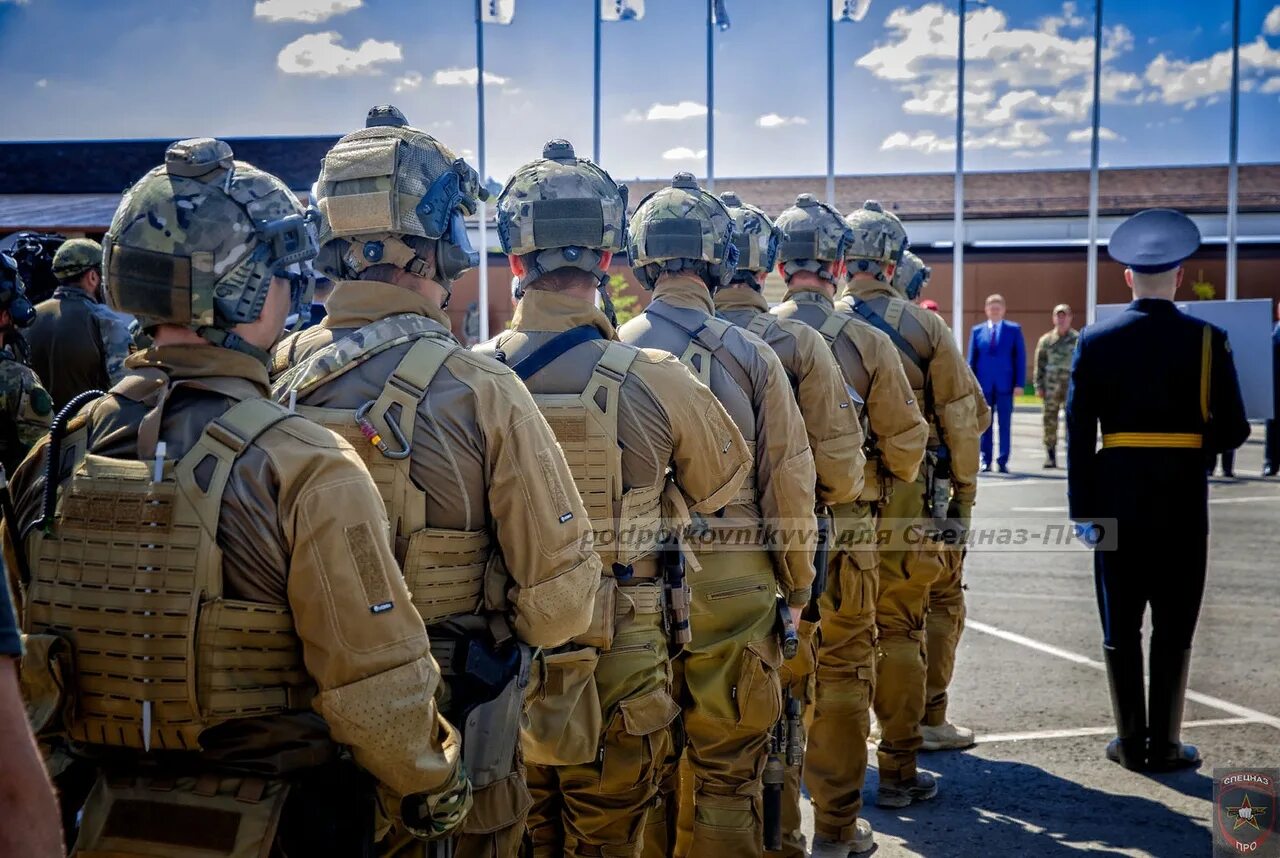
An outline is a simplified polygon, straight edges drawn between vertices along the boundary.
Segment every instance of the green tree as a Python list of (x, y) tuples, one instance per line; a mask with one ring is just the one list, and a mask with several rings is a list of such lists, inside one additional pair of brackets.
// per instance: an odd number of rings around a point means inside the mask
[(1212, 300), (1216, 294), (1216, 287), (1212, 282), (1205, 279), (1203, 269), (1199, 269), (1196, 281), (1191, 284), (1192, 291), (1197, 300)]
[(626, 280), (622, 275), (612, 274), (609, 279), (607, 289), (614, 307), (618, 325), (624, 324), (636, 315), (636, 306), (640, 299), (633, 294), (629, 294), (624, 291), (628, 285)]

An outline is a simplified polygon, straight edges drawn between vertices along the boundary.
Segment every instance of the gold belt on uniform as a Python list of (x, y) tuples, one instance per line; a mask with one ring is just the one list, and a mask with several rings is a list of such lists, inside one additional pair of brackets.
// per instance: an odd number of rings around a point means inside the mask
[(1195, 449), (1202, 448), (1203, 436), (1198, 433), (1129, 432), (1102, 434), (1102, 448), (1174, 448)]

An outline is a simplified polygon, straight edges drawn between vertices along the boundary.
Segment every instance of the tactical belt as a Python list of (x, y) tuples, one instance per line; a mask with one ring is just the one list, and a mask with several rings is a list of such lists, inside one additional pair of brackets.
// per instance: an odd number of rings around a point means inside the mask
[(1200, 433), (1131, 432), (1107, 433), (1102, 436), (1102, 448), (1171, 448), (1198, 449), (1202, 447), (1203, 437)]
[(637, 615), (658, 614), (664, 612), (666, 603), (664, 587), (649, 584), (641, 586), (624, 586), (621, 591), (627, 598), (618, 600), (617, 605), (616, 615), (620, 617), (633, 613)]

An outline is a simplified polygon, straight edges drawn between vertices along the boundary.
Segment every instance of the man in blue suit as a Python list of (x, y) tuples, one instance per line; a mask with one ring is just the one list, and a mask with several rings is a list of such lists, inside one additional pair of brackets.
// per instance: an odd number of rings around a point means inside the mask
[(981, 439), (982, 470), (990, 472), (993, 450), (993, 432), (998, 422), (999, 434), (999, 455), (997, 462), (999, 473), (1008, 473), (1011, 436), (1010, 430), (1014, 396), (1022, 394), (1025, 385), (1026, 359), (1025, 343), (1020, 325), (1004, 319), (1006, 308), (1004, 298), (997, 293), (986, 298), (985, 307), (987, 321), (974, 326), (971, 332), (968, 348), (968, 362), (980, 384), (987, 402), (995, 412), (997, 420), (986, 430)]

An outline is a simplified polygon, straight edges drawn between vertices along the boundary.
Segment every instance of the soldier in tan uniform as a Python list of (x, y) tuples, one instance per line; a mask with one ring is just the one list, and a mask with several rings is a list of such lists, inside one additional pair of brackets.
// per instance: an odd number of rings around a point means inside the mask
[(283, 341), (276, 350), (274, 396), (352, 440), (386, 500), (395, 553), (445, 679), (442, 708), (461, 727), (465, 765), (475, 790), (475, 806), (455, 840), (453, 856), (513, 856), (519, 848), (530, 799), (518, 750), (524, 692), (530, 677), (530, 647), (556, 647), (587, 630), (600, 572), (588, 517), (556, 439), (517, 375), (497, 361), (467, 351), (452, 337), (444, 310), (452, 281), (478, 261), (466, 240), (462, 216), (473, 209), (481, 191), (477, 174), (440, 142), (407, 124), (395, 108), (374, 108), (367, 127), (343, 137), (325, 157), (316, 191), (321, 220), (319, 268), (337, 283), (322, 323)]
[(528, 823), (533, 856), (595, 855), (631, 858), (639, 853), (646, 816), (657, 795), (662, 762), (672, 753), (672, 723), (680, 712), (671, 695), (670, 647), (674, 620), (687, 618), (687, 604), (668, 605), (667, 591), (681, 582), (665, 577), (659, 526), (681, 526), (670, 518), (670, 502), (705, 516), (725, 507), (747, 477), (751, 463), (741, 434), (717, 399), (672, 354), (621, 344), (610, 318), (592, 301), (607, 281), (612, 254), (625, 248), (625, 197), (607, 173), (588, 160), (577, 158), (570, 143), (559, 139), (546, 145), (542, 158), (517, 170), (498, 199), (499, 235), (518, 281), (519, 302), (510, 330), (479, 349), (499, 356), (523, 379), (556, 432), (591, 518), (603, 570), (592, 629), (566, 647), (545, 653), (547, 682), (531, 703), (530, 724), (523, 737), (534, 804)]
[[(870, 202), (846, 218), (854, 233), (847, 254), (850, 276), (837, 306), (859, 316), (888, 335), (897, 347), (917, 404), (929, 424), (929, 453), (915, 481), (896, 481), (882, 515), (893, 522), (896, 544), (881, 552), (877, 625), (881, 636), (874, 709), (880, 726), (878, 806), (901, 807), (936, 796), (937, 786), (931, 775), (916, 770), (916, 754), (922, 742), (920, 725), (925, 713), (926, 675), (926, 619), (930, 588), (946, 567), (946, 544), (959, 538), (958, 528), (968, 527), (975, 495), (978, 461), (979, 409), (974, 381), (948, 327), (939, 315), (911, 303), (890, 284), (896, 267), (907, 247), (907, 235), (897, 218), (885, 213), (879, 203)], [(898, 543), (896, 534), (909, 528), (910, 537)]]
[[(677, 173), (671, 184), (642, 200), (632, 220), (628, 256), (639, 279), (655, 293), (648, 308), (619, 331), (622, 341), (677, 354), (719, 399), (745, 438), (754, 465), (750, 478), (717, 516), (696, 516), (694, 538), (700, 570), (691, 573), (693, 640), (675, 660), (677, 701), (682, 705), (694, 795), (690, 833), (676, 844), (676, 854), (749, 856), (762, 854), (762, 777), (770, 731), (781, 714), (781, 647), (776, 632), (779, 593), (794, 621), (810, 598), (813, 575), (815, 469), (802, 418), (778, 358), (760, 338), (714, 316), (713, 293), (730, 282), (737, 269), (732, 218), (720, 201), (699, 187), (690, 173)], [(650, 822), (646, 852), (669, 855), (676, 768), (672, 760), (663, 789), (665, 802)]]
[(780, 317), (802, 322), (817, 330), (828, 343), (848, 384), (865, 402), (867, 460), (862, 492), (854, 501), (833, 506), (835, 532), (826, 590), (819, 604), (822, 619), (817, 660), (815, 698), (804, 777), (815, 808), (815, 856), (840, 856), (869, 850), (875, 844), (870, 824), (860, 816), (867, 761), (866, 745), (875, 675), (875, 605), (878, 583), (874, 520), (894, 479), (914, 479), (924, 452), (927, 430), (890, 340), (869, 326), (835, 309), (833, 298), (841, 275), (849, 232), (838, 211), (805, 194), (776, 221), (780, 233), (779, 270), (789, 286), (784, 300), (773, 312)]
[[(778, 232), (763, 211), (742, 201), (733, 193), (720, 194), (737, 226), (738, 270), (729, 286), (715, 292), (716, 314), (764, 339), (776, 353), (785, 370), (802, 415), (816, 466), (818, 517), (828, 519), (831, 507), (846, 507), (857, 499), (863, 489), (865, 458), (862, 449), (864, 438), (860, 422), (862, 401), (847, 384), (833, 355), (820, 332), (797, 319), (784, 319), (772, 314), (762, 292), (763, 281), (777, 259)], [(812, 706), (821, 593), (816, 590), (798, 625), (799, 653), (785, 662), (782, 671), (783, 688), (805, 708)], [(800, 799), (801, 764), (799, 760), (786, 768), (781, 817), (783, 856), (802, 858), (806, 855), (806, 842), (801, 830)], [(818, 569), (817, 578), (827, 582), (827, 569)]]
[[(76, 756), (98, 768), (75, 846), (77, 855), (369, 854), (376, 834), (375, 808), (417, 836), (440, 838), (459, 824), (471, 804), (458, 735), (437, 713), (433, 695), (441, 677), (385, 536), (387, 520), (375, 486), (348, 443), (268, 400), (267, 356), (291, 308), (304, 306), (310, 292), (307, 261), (317, 252), (309, 217), (281, 181), (237, 160), (222, 141), (198, 138), (170, 145), (164, 162), (126, 192), (105, 239), (105, 280), (112, 309), (135, 314), (156, 345), (128, 358), (128, 374), (106, 396), (91, 390), (67, 407), (83, 411), (34, 450), (12, 479), (19, 522), (6, 525), (5, 550), (24, 582), (23, 626), (29, 640), (23, 670), (33, 724), (44, 738), (72, 743)], [(46, 486), (50, 474), (65, 474), (56, 487)]]

